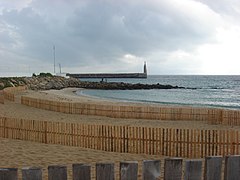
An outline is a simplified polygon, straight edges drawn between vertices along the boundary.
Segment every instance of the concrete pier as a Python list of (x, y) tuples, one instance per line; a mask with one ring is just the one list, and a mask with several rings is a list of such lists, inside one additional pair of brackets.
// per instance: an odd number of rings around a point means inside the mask
[(144, 62), (143, 73), (83, 73), (85, 74), (77, 73), (75, 74), (67, 73), (66, 76), (77, 78), (147, 78), (147, 73), (146, 62)]
[(114, 74), (110, 73), (109, 74), (107, 73), (91, 74), (73, 74), (67, 73), (66, 75), (70, 77), (79, 78), (147, 78), (147, 74), (143, 73), (118, 73)]

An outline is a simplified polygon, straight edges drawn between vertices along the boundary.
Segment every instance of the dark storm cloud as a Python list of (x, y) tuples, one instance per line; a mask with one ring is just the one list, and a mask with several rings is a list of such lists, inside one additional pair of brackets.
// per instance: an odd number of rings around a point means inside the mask
[[(184, 1), (188, 6), (177, 2), (169, 3), (171, 1), (165, 0), (160, 2), (152, 0), (150, 1), (98, 1), (48, 1), (44, 0), (40, 1), (35, 0), (26, 7), (16, 10), (3, 10), (0, 16), (0, 23), (8, 26), (4, 32), (0, 32), (1, 46), (6, 48), (15, 47), (9, 50), (16, 54), (20, 53), (29, 58), (34, 59), (39, 63), (51, 63), (52, 59), (53, 44), (56, 48), (56, 57), (58, 62), (69, 69), (79, 66), (91, 66), (91, 64), (109, 64), (113, 63), (120, 64), (124, 55), (131, 54), (137, 57), (147, 58), (151, 56), (154, 59), (155, 52), (165, 54), (170, 53), (180, 49), (184, 51), (192, 51), (198, 46), (205, 43), (215, 41), (216, 26), (218, 19), (218, 15), (206, 6), (200, 3), (192, 3), (195, 1)], [(164, 59), (164, 57), (159, 58), (155, 57), (157, 59)], [(196, 8), (200, 12), (195, 12)]]
[[(186, 48), (190, 48), (195, 44), (202, 43), (208, 39), (212, 32), (209, 32), (201, 29), (202, 22), (188, 22), (191, 20), (184, 16), (180, 16), (175, 12), (168, 12), (166, 10), (154, 12), (149, 9), (133, 5), (133, 6), (124, 4), (100, 3), (93, 2), (95, 3), (90, 3), (85, 7), (75, 11), (74, 15), (68, 19), (68, 24), (67, 24), (72, 31), (72, 35), (80, 39), (88, 46), (90, 45), (89, 49), (94, 48), (94, 52), (97, 51), (97, 54), (105, 51), (105, 47), (110, 48), (110, 53), (112, 48), (120, 53), (126, 52), (141, 55), (153, 50), (161, 49), (167, 51), (180, 48), (181, 47)], [(105, 53), (109, 55), (109, 52)]]

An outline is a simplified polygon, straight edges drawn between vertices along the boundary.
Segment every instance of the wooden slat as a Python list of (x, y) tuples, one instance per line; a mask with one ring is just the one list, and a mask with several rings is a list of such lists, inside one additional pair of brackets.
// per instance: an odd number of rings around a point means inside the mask
[(67, 180), (67, 167), (65, 166), (59, 166), (55, 165), (57, 166), (48, 166), (48, 180)]
[(216, 157), (206, 157), (205, 160), (204, 178), (206, 180), (219, 180), (221, 179), (222, 171), (222, 157), (218, 156), (214, 156)]
[(159, 178), (160, 178), (160, 160), (144, 160), (143, 163), (143, 173), (142, 171), (143, 180), (155, 180)]
[(18, 171), (17, 173), (18, 169), (16, 168), (0, 168), (0, 180), (17, 180), (18, 178)]
[(182, 161), (184, 161), (180, 158), (167, 158), (166, 160), (165, 158), (164, 173), (164, 180), (181, 180), (182, 178)]
[(112, 163), (97, 163), (96, 166), (96, 180), (114, 180), (114, 164)]
[(240, 177), (240, 155), (232, 155), (230, 156), (226, 156), (225, 159), (225, 163), (224, 176), (224, 180), (238, 180)]
[(186, 160), (185, 165), (185, 169), (184, 180), (201, 180), (202, 178), (202, 161), (200, 160)]
[(91, 167), (90, 165), (82, 164), (74, 164), (72, 165), (73, 175), (73, 180), (91, 180)]
[(138, 163), (137, 161), (133, 161), (131, 162), (120, 162), (120, 180), (137, 180), (138, 178)]
[(31, 167), (25, 167), (27, 168), (22, 168), (22, 180), (42, 180), (42, 170), (41, 168)]

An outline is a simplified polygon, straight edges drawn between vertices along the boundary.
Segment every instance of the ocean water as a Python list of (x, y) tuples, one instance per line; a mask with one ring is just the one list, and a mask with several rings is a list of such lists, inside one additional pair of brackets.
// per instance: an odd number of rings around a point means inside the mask
[[(214, 76), (200, 75), (196, 76), (184, 75), (179, 76), (171, 75), (170, 76), (164, 75), (149, 75), (147, 79), (107, 79), (108, 82), (125, 82), (132, 83), (155, 84), (157, 83), (166, 85), (169, 84), (175, 86), (181, 86), (191, 88), (197, 88), (195, 89), (163, 89), (141, 90), (82, 90), (77, 92), (77, 94), (82, 95), (92, 96), (100, 98), (111, 99), (122, 101), (153, 103), (168, 105), (182, 105), (198, 107), (208, 107), (219, 108), (236, 109), (240, 110), (240, 76)], [(87, 81), (99, 81), (102, 79), (81, 79)]]

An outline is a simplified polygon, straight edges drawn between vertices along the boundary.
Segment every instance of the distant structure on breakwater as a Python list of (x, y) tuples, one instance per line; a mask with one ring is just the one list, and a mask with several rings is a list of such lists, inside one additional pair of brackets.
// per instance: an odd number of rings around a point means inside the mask
[(66, 76), (77, 78), (147, 78), (147, 71), (146, 62), (144, 62), (144, 64), (143, 73), (98, 73), (82, 74), (75, 74), (67, 73)]

